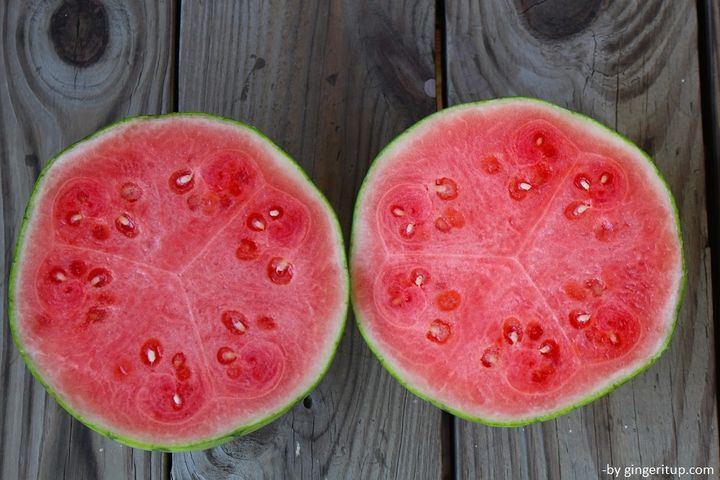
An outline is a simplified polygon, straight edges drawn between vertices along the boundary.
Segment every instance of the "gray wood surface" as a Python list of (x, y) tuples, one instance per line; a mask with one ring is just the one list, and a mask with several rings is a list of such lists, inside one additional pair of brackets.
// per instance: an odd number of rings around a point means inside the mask
[(516, 95), (538, 96), (590, 115), (629, 136), (653, 157), (676, 197), (684, 234), (689, 281), (676, 333), (669, 350), (651, 369), (603, 399), (554, 421), (519, 429), (499, 429), (457, 421), (457, 461), (460, 478), (608, 478), (602, 471), (608, 463), (614, 467), (667, 465), (680, 466), (711, 465), (718, 472), (717, 407), (710, 265), (707, 226), (697, 43), (697, 13), (693, 2), (675, 1), (619, 2), (551, 0), (534, 2), (524, 0), (492, 2), (447, 0), (447, 38), (449, 104), (499, 96)]
[[(697, 12), (693, 1), (521, 0), (250, 0), (242, 2), (194, 0), (2, 0), (0, 9), (0, 172), (4, 293), (17, 230), (35, 177), (54, 153), (98, 128), (128, 115), (176, 110), (212, 112), (245, 121), (261, 129), (301, 164), (331, 201), (348, 239), (357, 190), (374, 155), (395, 135), (435, 109), (433, 43), (443, 44), (443, 36), (435, 37), (435, 5), (445, 5), (447, 77), (449, 104), (506, 95), (536, 95), (588, 114), (620, 130), (649, 152), (668, 180), (680, 208), (688, 269), (688, 284), (678, 328), (669, 350), (650, 370), (605, 398), (559, 419), (520, 429), (491, 428), (455, 419), (454, 465), (442, 465), (441, 412), (410, 394), (382, 368), (357, 333), (351, 316), (340, 350), (326, 378), (311, 395), (282, 418), (255, 433), (210, 450), (172, 456), (126, 448), (86, 428), (63, 411), (30, 375), (10, 339), (6, 312), (0, 330), (0, 479), (175, 478), (179, 479), (330, 478), (435, 479), (448, 470), (465, 479), (609, 478), (601, 469), (634, 465), (714, 466), (719, 479), (716, 366), (711, 289), (710, 248), (706, 212), (706, 183), (700, 105)], [(720, 80), (720, 8), (715, 0), (697, 1), (712, 23), (705, 64), (715, 94), (706, 110), (706, 132), (713, 132), (717, 154)]]
[[(300, 163), (336, 208), (346, 239), (349, 233), (354, 198), (372, 157), (392, 137), (434, 109), (434, 99), (425, 93), (425, 82), (434, 78), (432, 47), (434, 28), (434, 13), (432, 1), (393, 1), (255, 0), (246, 2), (214, 2), (182, 1), (179, 67), (179, 110), (204, 110), (242, 120), (259, 127)], [(385, 372), (358, 334), (350, 316), (347, 331), (329, 374), (307, 400), (276, 422), (251, 435), (205, 452), (173, 455), (172, 478), (332, 478), (440, 478), (440, 411), (411, 395)]]
[[(12, 0), (0, 6), (2, 58), (0, 62), (0, 154), (3, 224), (2, 249), (3, 293), (6, 289), (13, 246), (28, 196), (39, 171), (54, 153), (98, 128), (127, 115), (172, 110), (173, 3), (169, 1), (153, 2), (104, 0), (104, 9), (94, 2), (60, 2)], [(11, 341), (6, 312), (0, 329), (2, 336), (0, 343), (0, 420), (2, 427), (0, 438), (0, 479), (33, 479), (162, 478), (164, 456), (128, 448), (93, 432), (69, 416), (31, 376)]]

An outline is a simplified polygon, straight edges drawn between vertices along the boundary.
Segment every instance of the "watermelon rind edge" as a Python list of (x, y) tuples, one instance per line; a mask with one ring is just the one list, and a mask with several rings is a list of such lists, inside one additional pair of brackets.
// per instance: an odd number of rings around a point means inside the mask
[(390, 361), (384, 358), (379, 348), (373, 341), (363, 327), (361, 314), (354, 298), (354, 290), (351, 286), (351, 303), (357, 328), (368, 346), (381, 364), (402, 386), (421, 399), (455, 416), (469, 421), (497, 427), (522, 427), (531, 424), (551, 420), (584, 406), (609, 393), (649, 369), (662, 355), (668, 348), (675, 332), (687, 284), (687, 268), (685, 259), (683, 238), (679, 211), (668, 183), (650, 156), (626, 136), (586, 115), (535, 97), (514, 96), (497, 98), (458, 104), (433, 113), (415, 123), (393, 139), (378, 152), (370, 167), (358, 192), (354, 208), (350, 242), (350, 262), (352, 267), (353, 247), (358, 233), (356, 228), (359, 211), (366, 190), (380, 159), (395, 145), (405, 138), (411, 137), (415, 130), (429, 122), (450, 112), (484, 106), (497, 105), (522, 101), (554, 109), (564, 114), (569, 114), (577, 120), (618, 138), (632, 150), (639, 154), (652, 168), (663, 187), (672, 209), (677, 230), (682, 272), (677, 292), (677, 300), (674, 307), (672, 324), (662, 344), (646, 362), (625, 376), (598, 390), (591, 393), (577, 402), (542, 415), (523, 418), (507, 421), (501, 421), (470, 415), (458, 409), (451, 407), (411, 386), (393, 367)]
[[(22, 219), (19, 233), (16, 239), (8, 283), (8, 312), (10, 331), (16, 348), (33, 376), (44, 388), (50, 396), (62, 406), (64, 410), (87, 427), (105, 436), (130, 447), (165, 452), (183, 452), (208, 449), (257, 430), (279, 418), (290, 410), (313, 391), (326, 375), (336, 354), (347, 324), (347, 315), (349, 307), (349, 270), (341, 227), (335, 211), (324, 194), (319, 189), (305, 171), (294, 159), (254, 126), (228, 117), (201, 112), (175, 112), (162, 114), (130, 116), (110, 124), (75, 142), (53, 156), (41, 171), (30, 194)], [(50, 387), (36, 369), (20, 341), (17, 331), (14, 299), (15, 281), (21, 249), (29, 218), (34, 209), (35, 201), (43, 183), (42, 181), (53, 164), (57, 160), (88, 141), (98, 139), (121, 124), (157, 119), (168, 119), (174, 117), (191, 117), (223, 122), (250, 132), (256, 136), (288, 162), (319, 198), (334, 226), (338, 248), (341, 253), (339, 260), (344, 274), (344, 299), (340, 315), (338, 333), (332, 343), (327, 361), (308, 389), (279, 409), (254, 422), (218, 436), (192, 443), (172, 445), (145, 443), (119, 434), (84, 419), (82, 415), (70, 407), (55, 390)]]

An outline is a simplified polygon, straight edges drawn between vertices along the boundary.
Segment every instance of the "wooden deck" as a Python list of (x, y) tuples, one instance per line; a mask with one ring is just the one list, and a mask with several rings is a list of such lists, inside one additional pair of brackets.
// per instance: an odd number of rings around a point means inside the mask
[(169, 455), (126, 448), (93, 432), (66, 414), (31, 376), (10, 340), (7, 315), (0, 327), (0, 479), (236, 478), (571, 479), (609, 478), (602, 470), (611, 466), (712, 466), (715, 473), (691, 478), (720, 478), (718, 459), (718, 407), (712, 279), (720, 284), (720, 124), (720, 6), (716, 0), (651, 0), (627, 2), (592, 0), (250, 0), (244, 1), (204, 0), (4, 0), (0, 6), (0, 171), (2, 199), (4, 291), (13, 247), (25, 204), (40, 169), (55, 152), (104, 125), (128, 115), (177, 111), (207, 111), (255, 124), (298, 160), (335, 207), (346, 238), (350, 229), (354, 199), (372, 158), (390, 139), (421, 118), (445, 105), (507, 95), (538, 96), (590, 115), (626, 134), (653, 157), (676, 197), (685, 238), (688, 283), (678, 328), (668, 352), (647, 372), (604, 398), (558, 419), (524, 428), (506, 429), (475, 425), (446, 414), (411, 395), (378, 364), (351, 322), (329, 374), (306, 400), (275, 422), (253, 434), (208, 451)]

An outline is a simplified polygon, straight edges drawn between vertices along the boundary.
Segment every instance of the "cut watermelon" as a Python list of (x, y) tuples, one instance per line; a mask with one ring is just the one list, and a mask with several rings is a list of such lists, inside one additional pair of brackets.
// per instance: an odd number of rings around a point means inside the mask
[(18, 240), (10, 282), (10, 324), (19, 350), (34, 375), (67, 410), (88, 426), (131, 446), (174, 451), (205, 448), (253, 430), (278, 417), (309, 392), (327, 370), (343, 329), (347, 309), (348, 279), (341, 233), (331, 208), (296, 164), (260, 133), (240, 123), (197, 113), (133, 118), (106, 129), (60, 153), (42, 173), (32, 194)]
[(679, 223), (672, 195), (648, 156), (628, 140), (588, 118), (538, 100), (514, 98), (463, 105), (437, 113), (408, 130), (380, 153), (360, 190), (354, 221), (351, 260), (353, 303), (360, 331), (381, 362), (411, 391), (460, 417), (495, 425), (520, 425), (555, 417), (607, 393), (652, 364), (669, 344), (680, 304), (685, 275)]

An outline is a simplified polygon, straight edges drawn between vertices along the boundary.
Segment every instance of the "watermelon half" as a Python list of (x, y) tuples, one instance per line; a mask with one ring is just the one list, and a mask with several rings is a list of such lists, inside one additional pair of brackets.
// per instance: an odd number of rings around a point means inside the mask
[(358, 325), (368, 344), (388, 370), (415, 394), (458, 416), (492, 425), (515, 426), (552, 418), (598, 398), (650, 366), (668, 345), (677, 319), (685, 277), (680, 228), (673, 196), (649, 157), (630, 141), (588, 118), (542, 101), (525, 98), (509, 98), (457, 106), (428, 117), (400, 136), (379, 154), (365, 180), (356, 204), (351, 247), (352, 298)]
[(56, 156), (37, 180), (18, 239), (9, 287), (10, 324), (18, 348), (33, 374), (69, 412), (91, 428), (131, 446), (172, 451), (205, 448), (256, 429), (281, 415), (313, 388), (328, 368), (342, 333), (347, 310), (348, 278), (341, 232), (331, 207), (298, 166), (258, 131), (237, 122), (198, 113), (128, 119), (97, 133)]

